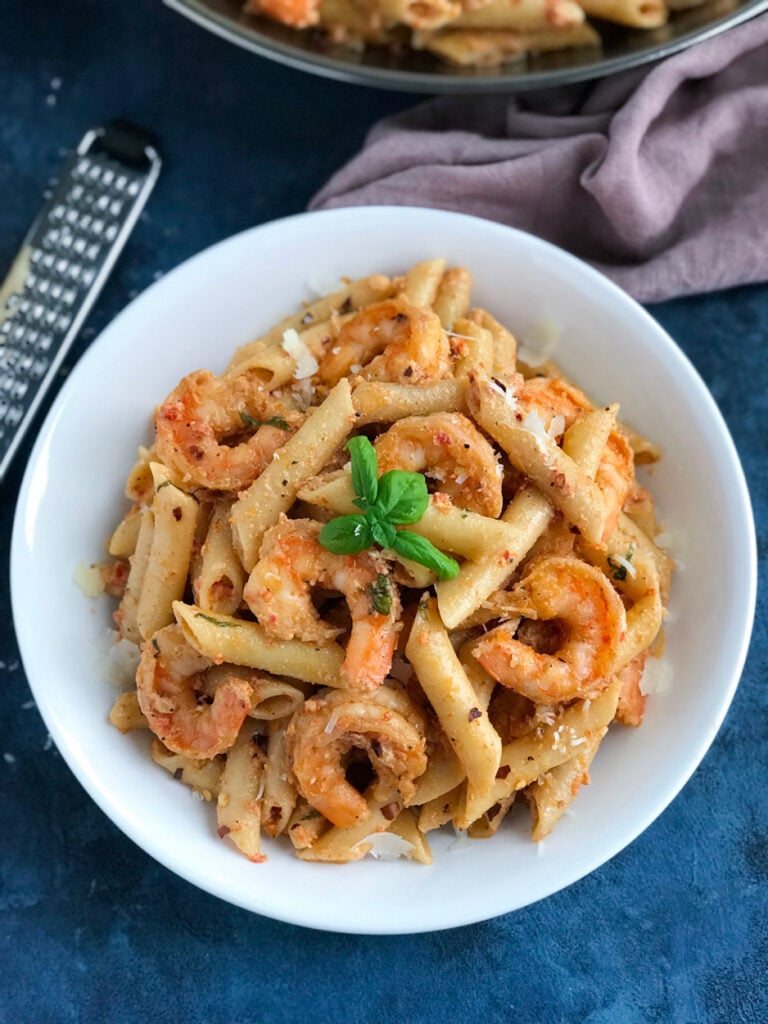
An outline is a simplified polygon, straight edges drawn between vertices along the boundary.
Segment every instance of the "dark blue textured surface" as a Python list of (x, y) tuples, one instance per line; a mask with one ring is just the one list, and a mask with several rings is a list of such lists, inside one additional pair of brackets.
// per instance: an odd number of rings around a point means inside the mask
[[(2, 716), (0, 775), (0, 956), (0, 1022), (228, 1022), (234, 1021), (425, 1022), (481, 1018), (488, 1022), (616, 1024), (762, 1024), (768, 1020), (768, 800), (766, 784), (768, 641), (763, 593), (745, 674), (728, 717), (709, 754), (681, 795), (648, 831), (604, 868), (545, 902), (488, 923), (433, 935), (378, 939), (319, 933), (275, 923), (230, 907), (169, 874), (119, 833), (83, 792), (47, 739), (19, 664), (5, 575), (0, 589)], [(136, 292), (186, 257), (237, 230), (302, 209), (315, 188), (354, 151), (374, 119), (410, 103), (409, 98), (309, 78), (237, 51), (181, 20), (152, 0), (80, 0), (42, 5), (3, 0), (0, 15), (0, 269), (8, 264), (39, 204), (41, 191), (83, 129), (120, 114), (154, 127), (161, 139), (166, 168), (155, 195), (80, 342), (78, 352)], [(768, 419), (768, 286), (667, 303), (652, 310), (702, 372), (729, 424), (747, 472), (757, 517), (761, 574), (764, 583), (768, 529), (766, 430)], [(6, 567), (11, 519), (28, 442), (1, 490), (0, 546)]]

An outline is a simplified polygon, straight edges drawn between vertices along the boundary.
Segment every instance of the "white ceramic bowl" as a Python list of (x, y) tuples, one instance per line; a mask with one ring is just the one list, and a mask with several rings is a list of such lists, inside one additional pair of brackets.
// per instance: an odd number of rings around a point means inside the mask
[[(716, 734), (737, 684), (747, 649), (755, 600), (755, 542), (748, 495), (734, 446), (711, 396), (684, 355), (644, 311), (605, 278), (550, 244), (493, 223), (446, 212), (401, 208), (363, 208), (297, 216), (242, 233), (195, 257), (154, 285), (118, 316), (79, 362), (52, 409), (33, 452), (20, 495), (12, 545), (12, 593), (16, 629), (28, 679), (50, 733), (73, 772), (109, 817), (140, 846), (172, 871), (225, 900), (277, 919), (330, 930), (366, 933), (403, 933), (452, 927), (512, 911), (561, 889), (602, 864), (634, 839), (671, 801), (699, 763)], [(231, 351), (313, 295), (310, 284), (377, 271), (394, 272), (437, 254), (473, 270), (475, 297), (525, 340), (542, 317), (563, 329), (557, 359), (597, 401), (620, 401), (622, 417), (663, 445), (666, 457), (650, 478), (662, 520), (677, 540), (673, 550), (682, 564), (674, 582), (662, 669), (670, 687), (650, 698), (643, 728), (611, 730), (593, 766), (591, 783), (538, 851), (520, 817), (492, 840), (456, 846), (449, 834), (434, 837), (434, 866), (366, 860), (342, 867), (302, 863), (279, 843), (268, 843), (269, 862), (254, 866), (216, 836), (214, 812), (149, 761), (146, 735), (122, 736), (106, 723), (114, 692), (102, 677), (103, 634), (110, 621), (110, 602), (85, 600), (73, 581), (75, 566), (104, 558), (104, 541), (125, 507), (121, 489), (139, 443), (149, 439), (152, 406), (188, 371), (202, 366), (221, 371)]]

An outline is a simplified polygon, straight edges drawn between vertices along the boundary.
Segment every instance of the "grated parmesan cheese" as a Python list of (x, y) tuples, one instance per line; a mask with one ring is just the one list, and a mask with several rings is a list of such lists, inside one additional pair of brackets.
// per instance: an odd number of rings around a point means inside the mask
[(311, 376), (317, 372), (319, 364), (304, 341), (303, 341), (294, 328), (288, 328), (283, 333), (282, 349), (296, 361), (296, 367), (294, 373), (294, 379), (301, 380)]
[(536, 367), (541, 365), (551, 358), (558, 346), (563, 333), (563, 327), (545, 318), (543, 318), (534, 322), (526, 336), (522, 341), (518, 349), (518, 357), (531, 367)]
[(324, 729), (324, 734), (331, 734), (335, 728), (338, 722), (340, 716), (338, 711), (334, 711), (329, 718)]
[(503, 397), (507, 405), (514, 411), (517, 409), (518, 405), (517, 399), (514, 393), (510, 390), (505, 389), (497, 380), (492, 379), (490, 383), (490, 387)]
[(410, 857), (415, 848), (413, 844), (395, 834), (388, 832), (378, 832), (369, 835), (360, 840), (352, 849), (356, 849), (364, 844), (371, 846), (366, 852), (377, 859), (386, 860), (395, 860), (402, 857)]
[(533, 434), (540, 440), (545, 441), (549, 438), (544, 422), (536, 411), (529, 411), (521, 423), (521, 427)]
[(631, 578), (635, 578), (637, 574), (636, 569), (627, 558), (617, 555), (611, 555), (611, 562), (614, 562), (623, 567)]
[(75, 568), (73, 578), (75, 583), (86, 598), (96, 598), (104, 592), (104, 587), (101, 574), (97, 566), (78, 563)]
[(105, 644), (102, 663), (100, 667), (102, 678), (117, 690), (126, 691), (133, 687), (140, 658), (140, 652), (138, 646), (123, 638), (119, 637), (115, 631), (108, 628), (105, 632)]
[(555, 439), (563, 433), (565, 429), (565, 418), (561, 415), (553, 416), (547, 429), (547, 433), (550, 438)]
[(674, 673), (671, 665), (663, 661), (654, 660), (647, 663), (640, 681), (640, 690), (643, 695), (654, 694), (661, 694), (668, 691), (671, 687)]

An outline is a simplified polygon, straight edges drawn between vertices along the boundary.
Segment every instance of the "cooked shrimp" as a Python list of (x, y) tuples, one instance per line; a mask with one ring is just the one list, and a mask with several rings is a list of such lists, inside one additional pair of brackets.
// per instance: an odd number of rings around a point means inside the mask
[(445, 378), (450, 372), (450, 345), (438, 316), (431, 310), (411, 305), (401, 296), (367, 306), (344, 324), (336, 342), (320, 363), (318, 374), (322, 381), (331, 384), (348, 375), (358, 373), (366, 380), (419, 384)]
[[(570, 425), (580, 413), (591, 407), (591, 403), (581, 390), (561, 378), (534, 377), (524, 381), (519, 377), (520, 385), (514, 392), (518, 411), (524, 416), (531, 411), (537, 413), (544, 422), (545, 428), (549, 428), (554, 417), (562, 416), (564, 423), (564, 428)], [(563, 434), (561, 429), (557, 434)]]
[(415, 793), (414, 782), (426, 769), (424, 718), (416, 705), (403, 691), (383, 686), (372, 694), (356, 694), (340, 690), (309, 700), (293, 717), (287, 731), (288, 757), (301, 795), (317, 810), (335, 825), (345, 828), (368, 817), (368, 807), (365, 797), (346, 780), (345, 772), (350, 753), (356, 749), (365, 752), (377, 776), (373, 791), (375, 797), (397, 792), (406, 803)]
[(626, 628), (625, 612), (620, 598), (604, 575), (595, 567), (571, 558), (553, 558), (540, 561), (515, 589), (523, 614), (532, 619), (552, 622), (557, 632), (548, 638), (552, 653), (542, 653), (515, 637), (513, 629), (504, 624), (485, 635), (474, 647), (473, 654), (487, 672), (501, 683), (538, 704), (552, 704), (590, 696), (602, 690), (610, 680), (620, 641)]
[(264, 14), (291, 27), (301, 29), (307, 28), (318, 23), (319, 17), (319, 0), (249, 0), (246, 9), (249, 13)]
[[(282, 515), (280, 522), (265, 533), (259, 557), (244, 590), (244, 599), (264, 629), (273, 637), (285, 640), (297, 638), (304, 641), (321, 642), (337, 636), (340, 630), (321, 620), (311, 598), (311, 588), (318, 584), (344, 594), (351, 614), (352, 626), (341, 671), (343, 684), (356, 690), (369, 690), (379, 686), (389, 672), (396, 643), (401, 606), (397, 588), (388, 575), (388, 564), (372, 551), (354, 555), (335, 555), (321, 546), (318, 540), (321, 524), (310, 520), (290, 520)], [(385, 613), (377, 611), (374, 605), (374, 589), (383, 590), (390, 609)]]
[(187, 482), (200, 487), (235, 491), (244, 489), (259, 475), (303, 419), (301, 415), (264, 390), (258, 382), (239, 376), (223, 380), (204, 369), (187, 375), (156, 411), (156, 447), (159, 458)]
[(623, 724), (629, 726), (638, 726), (642, 724), (646, 705), (647, 697), (642, 691), (641, 683), (648, 653), (647, 649), (638, 655), (616, 675), (621, 682), (621, 689), (618, 700), (616, 715), (616, 719)]
[[(535, 412), (542, 420), (545, 428), (555, 432), (558, 437), (570, 426), (579, 414), (591, 408), (589, 400), (580, 389), (560, 378), (535, 377), (524, 381), (514, 393), (518, 412), (523, 419), (527, 413)], [(619, 515), (630, 492), (634, 479), (634, 455), (628, 440), (619, 430), (613, 429), (609, 436), (594, 480), (603, 494), (605, 514), (603, 533), (603, 540), (607, 541), (615, 530)]]
[(205, 673), (213, 663), (186, 644), (180, 627), (174, 624), (158, 631), (151, 640), (143, 643), (136, 681), (139, 705), (153, 732), (170, 751), (197, 759), (210, 759), (232, 747), (250, 707), (251, 686), (248, 681), (248, 671), (234, 668), (218, 683), (211, 699), (207, 691)]
[(624, 505), (629, 498), (634, 481), (634, 455), (628, 440), (621, 432), (614, 430), (610, 433), (594, 479), (603, 494), (605, 514), (602, 541), (607, 542), (615, 531)]
[(467, 417), (459, 413), (436, 413), (428, 416), (412, 416), (401, 420), (379, 437), (375, 444), (379, 468), (382, 473), (393, 469), (420, 472), (438, 481), (438, 489), (449, 495), (457, 506), (494, 518), (502, 512), (502, 472), (493, 447)]

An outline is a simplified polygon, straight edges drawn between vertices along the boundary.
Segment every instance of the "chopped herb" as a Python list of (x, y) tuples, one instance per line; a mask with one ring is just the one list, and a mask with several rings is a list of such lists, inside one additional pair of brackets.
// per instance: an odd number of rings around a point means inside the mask
[(152, 645), (157, 653), (160, 653), (160, 649), (159, 644), (156, 638), (154, 636), (152, 639)]
[(195, 617), (200, 617), (209, 622), (220, 627), (229, 628), (234, 628), (238, 627), (239, 623), (230, 621), (221, 620), (202, 612), (197, 612)]
[(252, 417), (246, 412), (241, 411), (240, 414), (241, 419), (245, 425), (255, 429), (268, 425), (284, 430), (290, 429), (287, 421), (283, 418), (278, 416), (274, 416), (264, 420), (259, 420)]
[(612, 578), (619, 581), (623, 581), (627, 578), (628, 570), (628, 565), (623, 563), (631, 563), (635, 550), (635, 545), (631, 541), (622, 562), (617, 561), (608, 556), (607, 562), (612, 571)]
[(392, 596), (389, 578), (385, 575), (379, 573), (376, 578), (367, 588), (374, 610), (380, 614), (387, 615), (391, 612)]
[(608, 555), (607, 561), (608, 565), (612, 570), (611, 575), (614, 580), (623, 581), (627, 579), (627, 567), (615, 561)]

